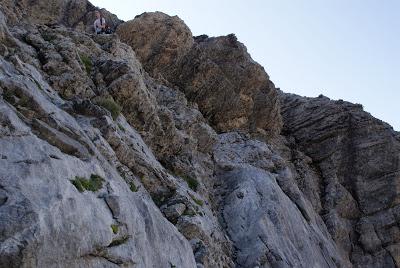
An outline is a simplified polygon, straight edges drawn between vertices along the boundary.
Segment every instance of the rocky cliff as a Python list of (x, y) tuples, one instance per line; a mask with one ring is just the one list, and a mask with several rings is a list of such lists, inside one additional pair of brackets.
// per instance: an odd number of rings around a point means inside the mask
[(91, 35), (94, 6), (83, 0), (26, 1), (0, 0), (0, 267), (309, 267), (396, 267), (400, 265), (400, 135), (385, 123), (364, 112), (362, 106), (323, 97), (307, 98), (284, 93), (275, 87), (262, 67), (251, 59), (244, 45), (233, 35), (222, 37), (194, 36), (181, 19), (161, 13), (145, 13), (128, 22), (122, 22), (114, 14), (103, 12), (116, 31), (115, 35)]

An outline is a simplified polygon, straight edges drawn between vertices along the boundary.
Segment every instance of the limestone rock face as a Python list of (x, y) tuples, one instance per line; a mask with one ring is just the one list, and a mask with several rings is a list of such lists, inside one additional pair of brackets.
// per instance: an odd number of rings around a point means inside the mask
[[(74, 117), (59, 108), (65, 102), (49, 92), (50, 87), (33, 67), (17, 60), (14, 64), (2, 58), (0, 62), (2, 97), (0, 101), (0, 118), (1, 130), (0, 134), (1, 214), (0, 228), (1, 232), (0, 255), (0, 267), (113, 267), (121, 265), (148, 267), (155, 267), (160, 263), (168, 263), (188, 267), (195, 267), (194, 257), (188, 242), (162, 215), (146, 192), (132, 192), (129, 188), (129, 181), (125, 181), (116, 168), (117, 163), (108, 162), (99, 151), (106, 144), (98, 131), (92, 125), (90, 117)], [(76, 182), (79, 178), (92, 179), (95, 175), (103, 181), (97, 189), (91, 190), (76, 187)], [(125, 131), (129, 132), (137, 144), (145, 146), (138, 135), (127, 126)], [(153, 161), (154, 157), (149, 152), (145, 161)], [(149, 149), (143, 147), (143, 152)]]
[(249, 139), (245, 136), (237, 133), (221, 134), (214, 155), (218, 169), (218, 174), (217, 178), (223, 186), (218, 188), (219, 203), (222, 214), (222, 221), (234, 245), (235, 253), (235, 260), (237, 267), (325, 267), (346, 266), (340, 255), (321, 218), (313, 209), (309, 201), (305, 199), (294, 181), (294, 174), (290, 167), (272, 147), (262, 142)]
[(398, 219), (397, 214), (399, 204), (400, 164), (400, 142), (399, 135), (389, 125), (373, 117), (362, 110), (362, 106), (340, 101), (332, 101), (323, 96), (313, 99), (287, 94), (282, 94), (282, 109), (284, 121), (284, 134), (294, 138), (302, 151), (312, 159), (312, 163), (319, 171), (322, 182), (320, 186), (323, 218), (332, 236), (338, 245), (343, 256), (347, 256), (354, 265), (360, 267), (396, 267), (399, 256), (396, 249), (399, 242), (399, 229), (396, 223)]
[(226, 37), (210, 38), (198, 37), (194, 46), (191, 51), (182, 62), (177, 72), (173, 72), (170, 80), (184, 90), (188, 98), (196, 101), (206, 118), (220, 131), (228, 131), (238, 129), (246, 129), (252, 132), (259, 131), (274, 135), (280, 132), (281, 122), (279, 107), (279, 103), (274, 85), (262, 67), (251, 59), (244, 45), (238, 42), (233, 34)]
[(130, 45), (136, 52), (145, 69), (152, 75), (162, 74), (170, 72), (175, 64), (190, 50), (194, 43), (191, 31), (181, 19), (176, 16), (172, 17), (161, 12), (144, 13), (136, 17), (135, 19), (122, 24), (118, 27), (117, 32), (122, 41)]
[[(0, 0), (0, 267), (213, 267), (396, 267), (400, 266), (399, 187), (400, 135), (389, 126), (364, 112), (361, 106), (325, 98), (305, 98), (277, 91), (262, 67), (252, 60), (245, 47), (232, 35), (221, 37), (194, 37), (181, 19), (161, 13), (146, 13), (118, 27), (117, 35), (90, 35), (94, 7), (84, 0), (24, 1)], [(110, 15), (115, 27), (122, 22)]]
[(133, 20), (120, 25), (117, 31), (122, 40), (132, 46), (148, 72), (154, 76), (160, 75), (183, 91), (188, 99), (197, 103), (201, 112), (218, 131), (222, 132), (241, 129), (253, 132), (260, 132), (264, 135), (273, 136), (279, 133), (281, 128), (281, 119), (279, 109), (279, 103), (275, 87), (262, 67), (251, 59), (244, 45), (237, 41), (233, 34), (225, 37), (211, 38), (204, 36), (193, 38), (189, 29), (180, 19), (158, 12), (156, 13), (146, 13), (137, 17)]

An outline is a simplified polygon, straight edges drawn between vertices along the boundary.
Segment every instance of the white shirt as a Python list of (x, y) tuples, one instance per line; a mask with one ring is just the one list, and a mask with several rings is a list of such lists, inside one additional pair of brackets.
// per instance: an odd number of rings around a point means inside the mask
[(101, 22), (100, 19), (96, 19), (94, 23), (94, 28), (96, 33), (97, 33), (101, 32), (102, 28), (101, 29), (102, 24), (103, 26), (107, 23), (106, 22), (104, 18), (101, 18)]

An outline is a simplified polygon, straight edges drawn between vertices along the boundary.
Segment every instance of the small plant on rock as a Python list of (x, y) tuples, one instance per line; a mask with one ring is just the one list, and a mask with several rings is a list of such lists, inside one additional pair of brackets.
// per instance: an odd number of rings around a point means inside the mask
[(187, 208), (182, 215), (192, 217), (196, 216), (196, 212), (194, 210)]
[(92, 62), (90, 58), (84, 54), (80, 54), (79, 56), (82, 63), (83, 64), (88, 75), (90, 75), (90, 74), (92, 70)]
[(119, 229), (119, 228), (118, 224), (112, 224), (111, 227), (113, 233), (116, 234), (118, 233)]
[(129, 182), (131, 192), (132, 191), (133, 192), (137, 192), (138, 191), (138, 187), (132, 182)]
[(129, 236), (124, 236), (122, 237), (114, 240), (107, 246), (110, 247), (115, 247), (121, 245), (125, 243), (129, 240)]
[(120, 114), (122, 110), (122, 107), (117, 104), (111, 97), (107, 97), (109, 98), (102, 98), (97, 101), (96, 104), (106, 109), (110, 112), (113, 119), (115, 120)]
[(201, 200), (196, 198), (194, 195), (190, 194), (189, 193), (190, 196), (196, 204), (202, 207), (204, 205), (204, 201)]
[(126, 131), (124, 127), (120, 124), (118, 122), (118, 126), (121, 131), (125, 132)]
[(84, 192), (85, 190), (85, 189), (82, 184), (82, 181), (87, 180), (84, 178), (76, 176), (74, 180), (71, 180), (71, 183), (76, 187), (79, 192)]
[(198, 181), (194, 178), (189, 176), (181, 176), (187, 183), (190, 188), (194, 191), (197, 191), (197, 189), (199, 185)]
[(92, 174), (89, 180), (83, 177), (76, 176), (74, 180), (71, 180), (71, 183), (76, 187), (79, 192), (83, 192), (86, 190), (90, 191), (95, 192), (101, 189), (102, 188), (104, 179), (100, 176), (98, 175)]

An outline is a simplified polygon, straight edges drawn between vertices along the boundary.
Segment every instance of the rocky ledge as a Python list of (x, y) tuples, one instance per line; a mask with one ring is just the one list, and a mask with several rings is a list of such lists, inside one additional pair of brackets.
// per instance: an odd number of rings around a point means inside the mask
[(145, 13), (128, 22), (122, 22), (114, 15), (104, 10), (105, 16), (116, 30), (116, 34), (95, 36), (90, 33), (94, 6), (83, 0), (27, 1), (1, 0), (0, 13), (0, 267), (292, 267), (396, 267), (400, 265), (400, 135), (388, 125), (362, 110), (362, 106), (323, 97), (309, 98), (284, 93), (275, 87), (262, 67), (251, 59), (244, 45), (233, 35), (222, 37), (194, 36), (182, 20), (162, 13)]

